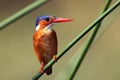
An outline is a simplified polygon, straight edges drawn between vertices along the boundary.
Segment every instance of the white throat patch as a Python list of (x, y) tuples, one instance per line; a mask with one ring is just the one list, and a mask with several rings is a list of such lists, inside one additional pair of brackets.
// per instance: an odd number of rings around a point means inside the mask
[(36, 27), (36, 31), (38, 31), (40, 27), (40, 25), (37, 25)]
[(47, 30), (51, 30), (53, 25), (53, 23), (50, 24), (44, 28)]
[[(50, 30), (52, 29), (53, 23), (48, 25), (44, 28), (49, 31)], [(37, 25), (36, 27), (36, 31), (38, 31), (40, 29), (41, 25)]]

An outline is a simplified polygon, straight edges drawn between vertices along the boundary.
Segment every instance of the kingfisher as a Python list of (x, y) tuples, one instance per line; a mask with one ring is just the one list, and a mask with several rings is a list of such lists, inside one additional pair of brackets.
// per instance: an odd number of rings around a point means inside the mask
[[(34, 49), (38, 59), (41, 64), (40, 71), (42, 73), (44, 73), (44, 66), (52, 59), (55, 61), (56, 61), (56, 57), (58, 46), (57, 36), (55, 30), (52, 29), (53, 24), (63, 22), (67, 22), (72, 21), (72, 19), (66, 18), (58, 18), (54, 16), (48, 15), (42, 15), (44, 16), (40, 16), (36, 19), (36, 23), (35, 28), (36, 29), (33, 36), (33, 41)], [(45, 72), (48, 76), (49, 75), (52, 73), (52, 66), (50, 66)]]

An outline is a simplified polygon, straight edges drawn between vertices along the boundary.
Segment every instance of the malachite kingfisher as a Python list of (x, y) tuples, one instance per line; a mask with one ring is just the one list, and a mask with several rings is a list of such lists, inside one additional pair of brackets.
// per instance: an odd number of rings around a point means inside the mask
[[(44, 67), (53, 57), (54, 62), (56, 60), (56, 56), (58, 47), (58, 43), (56, 33), (52, 28), (53, 24), (56, 23), (63, 22), (67, 22), (72, 21), (72, 19), (66, 18), (58, 18), (54, 16), (44, 15), (43, 16), (39, 16), (36, 20), (36, 24), (35, 26), (36, 30), (33, 36), (33, 41), (34, 49), (40, 63), (41, 63), (40, 72), (43, 73), (44, 73)], [(48, 76), (49, 75), (52, 73), (52, 66), (48, 68), (45, 72)]]

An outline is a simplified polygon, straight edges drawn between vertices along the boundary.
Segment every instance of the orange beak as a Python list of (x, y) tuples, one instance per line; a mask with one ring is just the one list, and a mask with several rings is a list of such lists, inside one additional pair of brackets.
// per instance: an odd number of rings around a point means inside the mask
[(74, 21), (72, 19), (66, 18), (57, 18), (53, 20), (53, 23), (65, 22)]

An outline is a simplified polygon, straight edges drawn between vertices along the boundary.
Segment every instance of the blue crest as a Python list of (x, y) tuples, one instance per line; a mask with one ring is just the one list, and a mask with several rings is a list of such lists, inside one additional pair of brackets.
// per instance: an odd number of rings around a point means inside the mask
[(42, 15), (44, 16), (39, 16), (36, 20), (36, 26), (37, 26), (40, 20), (46, 20), (44, 19), (51, 17), (48, 15)]

